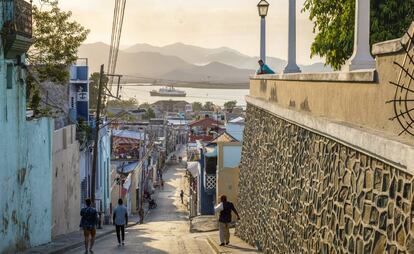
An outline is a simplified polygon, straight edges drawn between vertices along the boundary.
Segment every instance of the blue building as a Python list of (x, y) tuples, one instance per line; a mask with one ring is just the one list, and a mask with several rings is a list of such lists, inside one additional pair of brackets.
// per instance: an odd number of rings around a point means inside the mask
[(76, 121), (80, 119), (84, 120), (85, 122), (89, 122), (89, 74), (88, 59), (78, 59), (76, 65), (71, 66), (70, 71), (70, 85), (69, 89), (70, 109), (70, 117), (72, 121)]
[(32, 43), (31, 10), (31, 4), (23, 0), (15, 1), (1, 1), (0, 23), (3, 33), (0, 43), (0, 98), (0, 160), (2, 164), (0, 171), (0, 217), (2, 221), (0, 225), (0, 253), (14, 253), (22, 249), (46, 243), (51, 240), (52, 182), (52, 140), (53, 122), (48, 118), (26, 119), (26, 96), (25, 69), (23, 65), (26, 53)]

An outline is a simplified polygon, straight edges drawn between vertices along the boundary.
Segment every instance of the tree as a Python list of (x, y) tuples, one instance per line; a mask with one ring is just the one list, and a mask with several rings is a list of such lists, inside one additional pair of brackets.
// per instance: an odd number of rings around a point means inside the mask
[(77, 51), (82, 42), (85, 40), (89, 31), (78, 23), (70, 20), (72, 13), (62, 11), (58, 6), (58, 1), (52, 0), (39, 0), (39, 6), (34, 5), (32, 10), (33, 26), (32, 35), (33, 42), (32, 46), (26, 54), (26, 58), (30, 66), (30, 70), (26, 78), (26, 95), (27, 105), (34, 110), (35, 115), (42, 114), (42, 112), (47, 112), (47, 109), (41, 109), (41, 97), (39, 87), (39, 82), (50, 81), (60, 83), (67, 83), (69, 76), (69, 71), (68, 66), (74, 63), (77, 58)]
[(207, 103), (206, 101), (203, 107), (203, 110), (208, 111), (213, 111), (214, 109), (214, 104), (211, 102), (207, 101)]
[(110, 108), (119, 108), (123, 109), (138, 108), (138, 101), (134, 98), (130, 98), (127, 100), (109, 100), (107, 103), (107, 107)]
[(58, 7), (58, 1), (40, 0), (40, 6), (33, 5), (33, 44), (27, 55), (29, 63), (36, 71), (40, 80), (45, 80), (62, 83), (67, 82), (69, 76), (68, 67), (77, 60), (77, 52), (80, 45), (86, 40), (89, 30), (85, 28), (75, 21), (70, 20), (72, 13), (63, 11)]
[(192, 109), (194, 112), (198, 112), (201, 111), (203, 106), (202, 107), (202, 103), (198, 102), (193, 102), (192, 105)]
[[(92, 73), (89, 80), (89, 107), (92, 109), (96, 109), (97, 105), (99, 88), (100, 74), (99, 72), (94, 72), (96, 73)], [(103, 83), (106, 84), (108, 83), (108, 78), (105, 74), (103, 78)]]
[(143, 109), (147, 109), (146, 110), (151, 108), (151, 105), (149, 103), (145, 102), (146, 103), (141, 104), (139, 107)]
[(155, 118), (155, 116), (156, 118), (155, 113), (152, 108), (147, 108), (145, 113), (143, 114), (142, 118), (145, 120), (150, 120), (151, 118)]
[[(313, 0), (306, 0), (302, 11), (310, 11), (309, 17), (314, 23), (314, 33), (317, 34), (311, 47), (311, 57), (317, 55), (325, 58), (328, 65), (332, 66), (335, 70), (339, 70), (348, 58), (349, 59), (353, 52), (354, 36), (355, 10), (355, 0), (331, 0), (327, 1)], [(371, 3), (371, 44), (383, 41), (397, 38), (402, 36), (414, 18), (414, 0), (373, 0)]]
[(228, 101), (224, 103), (224, 108), (230, 110), (231, 110), (236, 107), (237, 103), (237, 101), (235, 100), (231, 100), (233, 101)]

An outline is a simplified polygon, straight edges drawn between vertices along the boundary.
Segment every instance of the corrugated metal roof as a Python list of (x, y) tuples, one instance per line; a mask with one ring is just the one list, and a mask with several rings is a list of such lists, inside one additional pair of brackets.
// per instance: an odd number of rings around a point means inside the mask
[(142, 140), (144, 140), (145, 134), (146, 133), (133, 131), (127, 130), (113, 130), (112, 135), (112, 136), (126, 138)]

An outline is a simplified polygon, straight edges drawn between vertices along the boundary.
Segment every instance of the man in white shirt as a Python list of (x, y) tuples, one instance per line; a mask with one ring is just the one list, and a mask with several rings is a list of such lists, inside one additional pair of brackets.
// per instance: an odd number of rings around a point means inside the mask
[(128, 225), (128, 213), (126, 208), (123, 204), (123, 200), (119, 198), (118, 202), (118, 206), (115, 209), (113, 213), (113, 224), (115, 224), (118, 243), (118, 247), (122, 246), (121, 245), (121, 233), (122, 235), (122, 245), (124, 245), (125, 235), (125, 226)]

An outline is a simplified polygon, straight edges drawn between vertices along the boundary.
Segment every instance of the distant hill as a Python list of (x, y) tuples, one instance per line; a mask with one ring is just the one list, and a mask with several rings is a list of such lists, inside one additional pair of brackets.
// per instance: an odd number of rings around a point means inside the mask
[(217, 62), (213, 62), (203, 66), (193, 66), (189, 68), (184, 68), (175, 70), (168, 73), (162, 76), (163, 79), (174, 80), (180, 80), (192, 82), (200, 82), (227, 83), (231, 82), (238, 83), (245, 83), (248, 79), (250, 75), (254, 73), (254, 70), (244, 69), (239, 69), (229, 65), (224, 64)]
[[(251, 57), (243, 54), (233, 49), (224, 47), (211, 49), (188, 45), (181, 43), (176, 43), (162, 47), (153, 46), (148, 44), (137, 44), (120, 51), (117, 64), (117, 73), (139, 77), (158, 79), (164, 79), (194, 82), (214, 82), (231, 83), (248, 82), (248, 78), (258, 66), (257, 61), (258, 57)], [(78, 53), (78, 57), (87, 57), (89, 60), (89, 65), (92, 73), (98, 71), (101, 64), (107, 64), (110, 47), (106, 43), (97, 42), (99, 43), (85, 44), (80, 47)], [(286, 61), (278, 58), (269, 57), (267, 60), (268, 65), (277, 72), (281, 72), (286, 64)], [(301, 66), (303, 72), (322, 72), (331, 71), (331, 69), (326, 67), (321, 63), (317, 63), (309, 66)]]
[(236, 54), (241, 54), (236, 51), (232, 49), (224, 47), (220, 48), (211, 49), (180, 43), (175, 43), (173, 44), (161, 47), (152, 46), (148, 44), (137, 44), (126, 49), (124, 51), (129, 53), (144, 52), (154, 52), (159, 53), (165, 55), (176, 56), (190, 63), (195, 64), (206, 64), (207, 55), (225, 52), (232, 52)]

